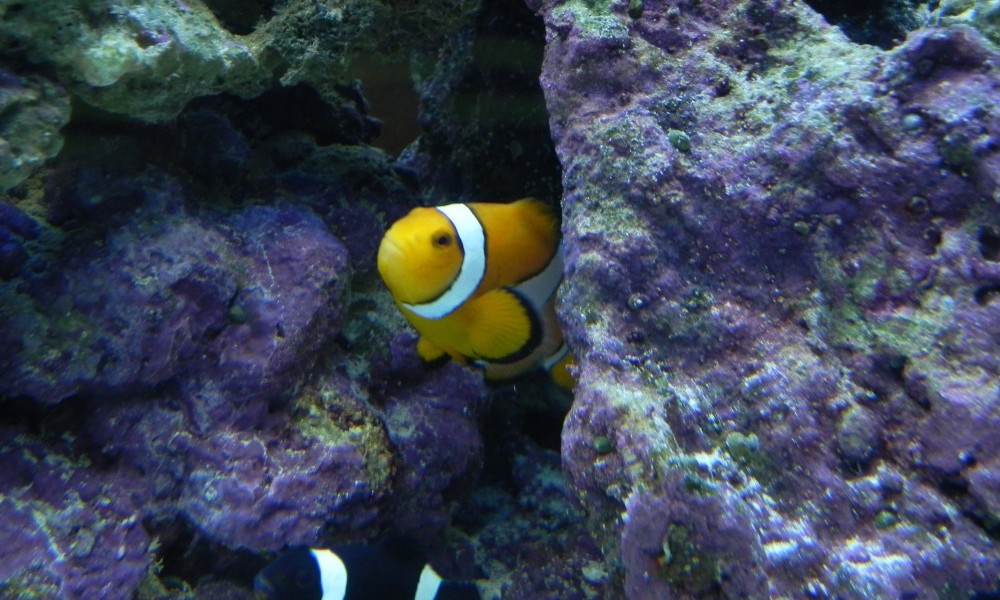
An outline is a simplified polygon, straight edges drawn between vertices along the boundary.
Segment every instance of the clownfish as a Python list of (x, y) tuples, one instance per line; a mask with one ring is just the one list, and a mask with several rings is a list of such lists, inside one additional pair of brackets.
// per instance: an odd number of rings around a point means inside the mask
[(550, 208), (537, 199), (527, 198), (508, 203), (468, 203), (416, 208), (390, 226), (381, 242), (377, 258), (378, 270), (401, 312), (420, 335), (416, 352), (428, 364), (449, 358), (481, 368), (490, 382), (509, 379), (540, 369), (548, 371), (555, 382), (568, 390), (575, 383), (567, 368), (572, 362), (555, 314), (555, 293), (563, 278), (563, 251), (556, 219)]
[(473, 582), (442, 579), (429, 563), (409, 547), (395, 548), (384, 544), (379, 546), (351, 545), (331, 549), (293, 548), (282, 554), (260, 572), (254, 580), (255, 597), (262, 600), (481, 600), (478, 589)]

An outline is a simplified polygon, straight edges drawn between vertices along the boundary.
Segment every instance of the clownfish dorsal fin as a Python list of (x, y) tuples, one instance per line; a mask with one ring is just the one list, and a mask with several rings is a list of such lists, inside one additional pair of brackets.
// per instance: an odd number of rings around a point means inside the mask
[(559, 222), (558, 217), (553, 207), (539, 199), (534, 197), (526, 197), (512, 202), (512, 205), (521, 207), (524, 209), (536, 212), (541, 218), (541, 222), (550, 233), (558, 234), (559, 228)]
[(470, 301), (469, 341), (475, 358), (490, 360), (503, 359), (520, 352), (537, 335), (536, 326), (532, 320), (530, 310), (523, 298), (508, 288), (500, 288), (486, 293)]

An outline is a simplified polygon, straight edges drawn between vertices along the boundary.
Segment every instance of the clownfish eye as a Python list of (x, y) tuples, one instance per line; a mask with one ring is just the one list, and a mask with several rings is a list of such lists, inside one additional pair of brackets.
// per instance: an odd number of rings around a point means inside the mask
[(453, 242), (453, 236), (449, 233), (444, 232), (440, 232), (433, 235), (432, 239), (432, 243), (435, 248), (446, 248), (450, 246)]

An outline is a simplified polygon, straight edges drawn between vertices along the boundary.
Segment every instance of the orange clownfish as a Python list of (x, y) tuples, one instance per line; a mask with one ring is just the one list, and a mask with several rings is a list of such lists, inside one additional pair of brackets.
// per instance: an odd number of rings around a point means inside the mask
[(563, 251), (556, 220), (550, 209), (537, 199), (529, 198), (505, 204), (472, 203), (416, 208), (389, 227), (378, 249), (378, 270), (404, 316), (420, 335), (416, 350), (425, 363), (450, 358), (482, 368), (488, 380), (506, 380), (540, 368), (548, 371), (555, 382), (568, 389), (574, 385), (567, 367), (572, 361), (555, 315), (555, 293), (563, 277)]

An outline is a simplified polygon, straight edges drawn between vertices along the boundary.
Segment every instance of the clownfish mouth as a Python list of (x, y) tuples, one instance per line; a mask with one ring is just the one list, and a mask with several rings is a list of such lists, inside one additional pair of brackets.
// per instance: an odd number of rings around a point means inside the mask
[(396, 241), (387, 235), (381, 242), (378, 251), (378, 263), (381, 270), (383, 263), (389, 264), (393, 262), (398, 262), (404, 254), (402, 247)]
[(378, 270), (383, 279), (390, 290), (395, 296), (399, 297), (400, 288), (399, 283), (401, 279), (400, 269), (404, 263), (403, 259), (405, 255), (403, 248), (393, 240), (387, 236), (381, 241), (377, 255), (377, 264)]

